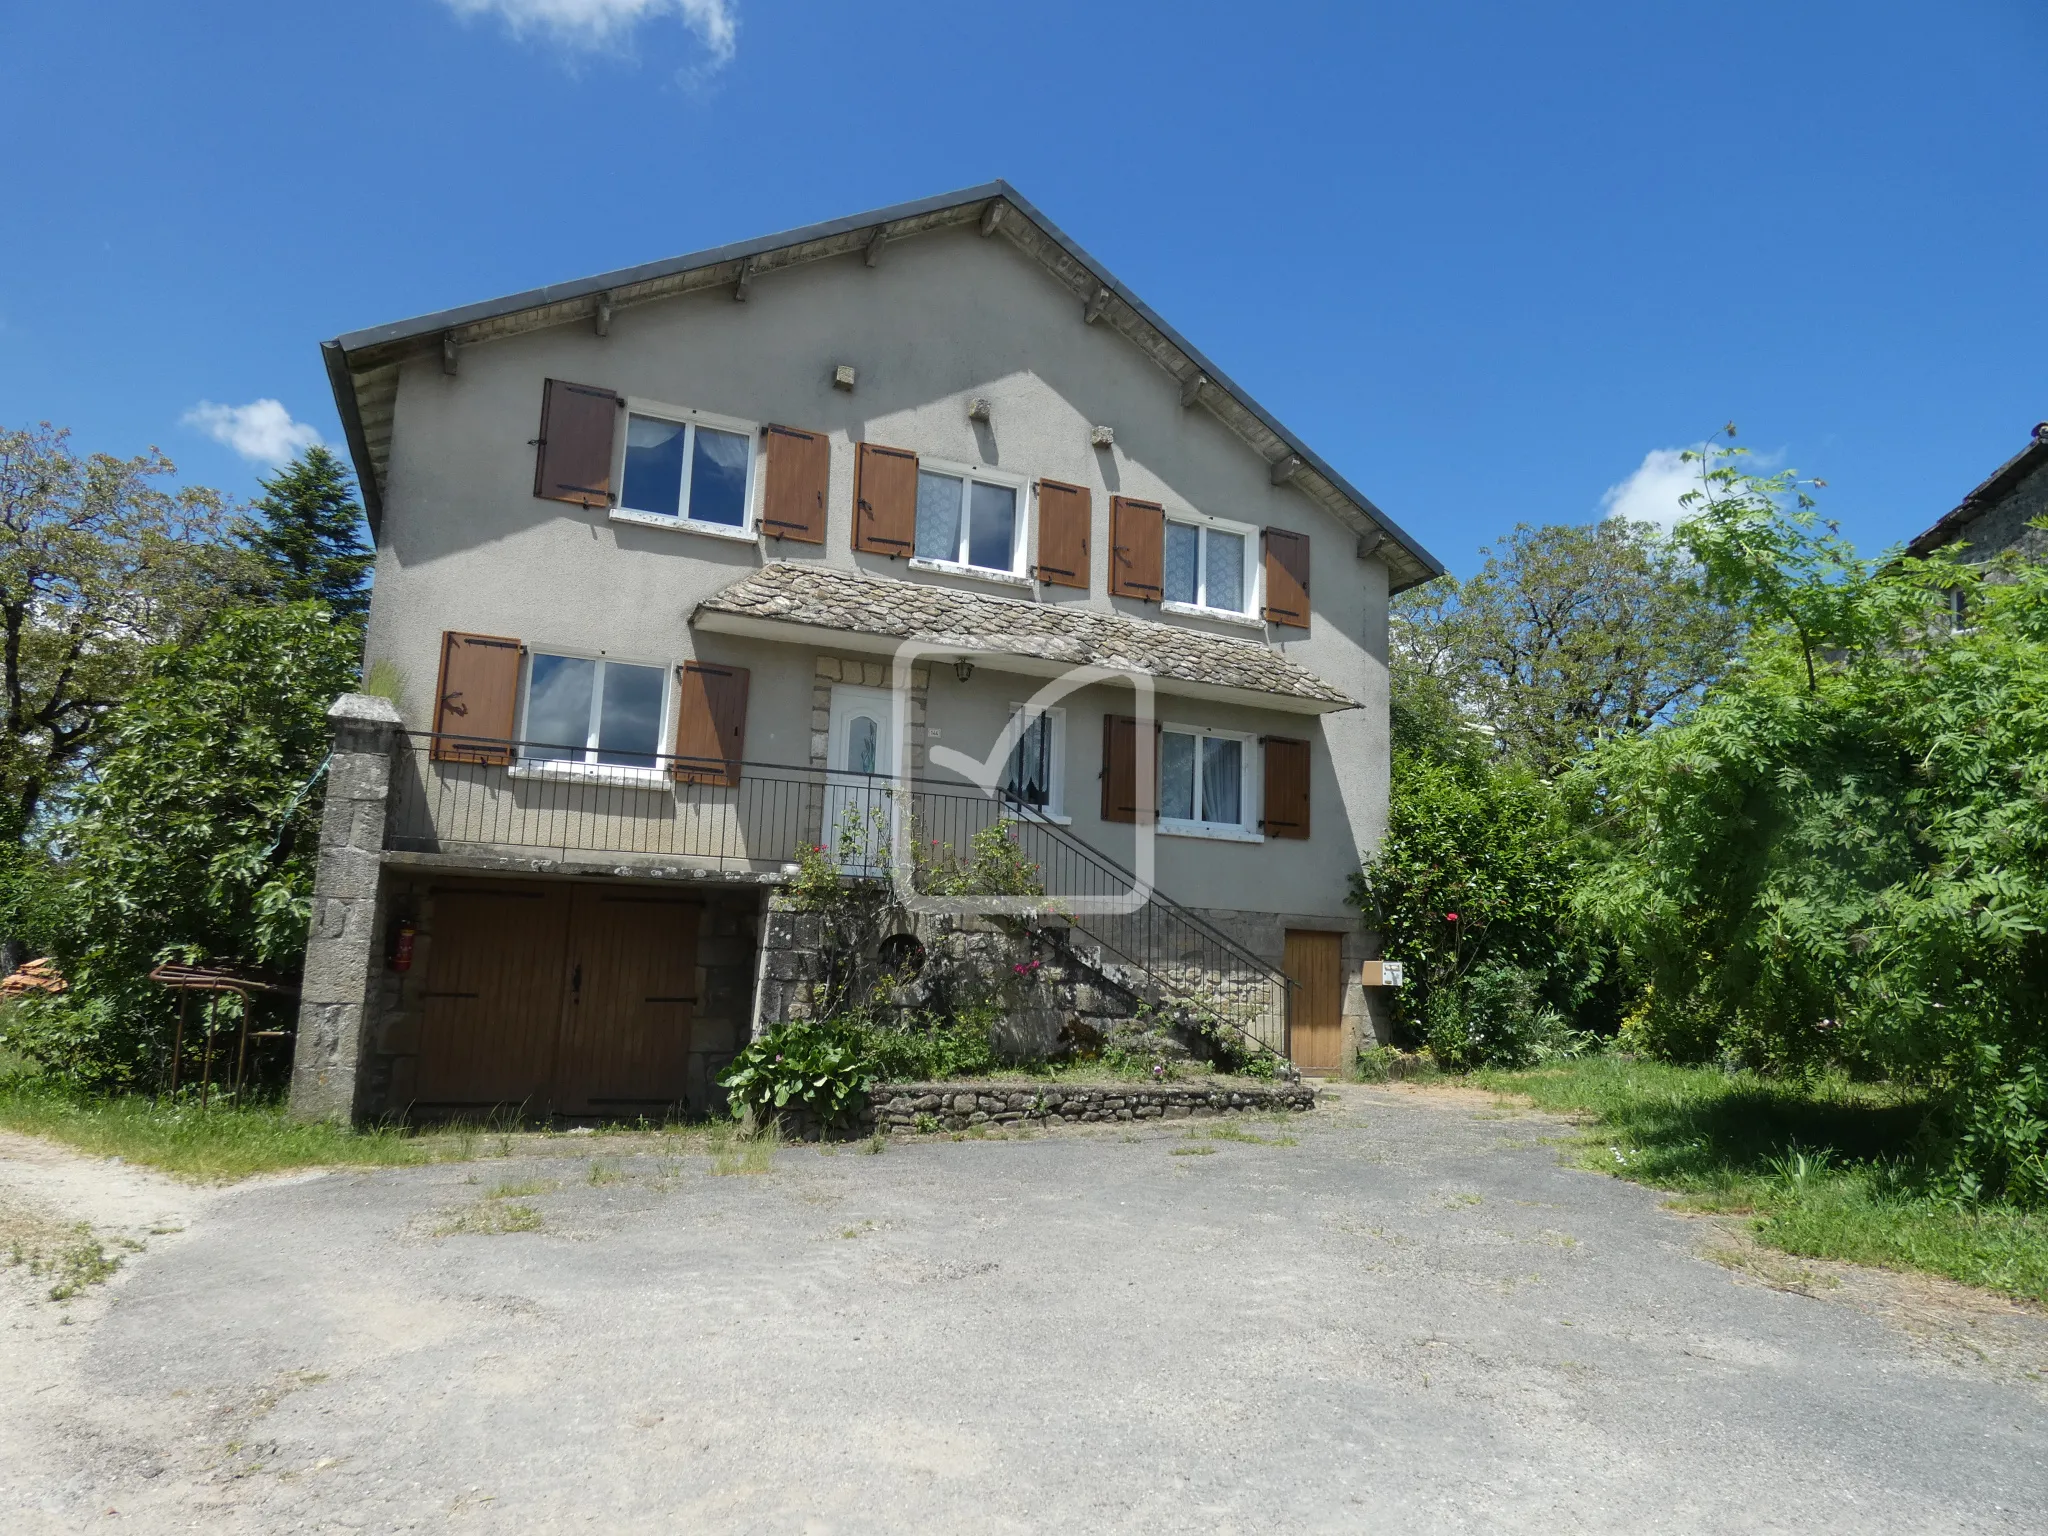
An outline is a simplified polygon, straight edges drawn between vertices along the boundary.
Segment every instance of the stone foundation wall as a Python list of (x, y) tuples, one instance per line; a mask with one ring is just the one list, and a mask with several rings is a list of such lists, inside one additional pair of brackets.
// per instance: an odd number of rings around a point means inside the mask
[[(832, 945), (875, 951), (891, 939), (914, 938), (927, 954), (922, 971), (898, 985), (877, 988), (883, 967), (867, 954), (853, 996), (878, 998), (886, 1006), (943, 1013), (962, 1003), (994, 1002), (1002, 1012), (993, 1034), (998, 1055), (1012, 1061), (1042, 1060), (1075, 1048), (1093, 1050), (1110, 1041), (1150, 1056), (1211, 1059), (1213, 1048), (1198, 1032), (1182, 1026), (1169, 999), (1148, 1014), (1142, 992), (1078, 954), (1064, 927), (1031, 928), (991, 918), (946, 914), (914, 914), (886, 909), (856, 935), (825, 914), (797, 910), (779, 895), (771, 897), (763, 928), (754, 1030), (756, 1039), (783, 1022), (812, 1017), (832, 966)], [(1167, 965), (1161, 970), (1219, 999), (1231, 996), (1229, 982), (1213, 973)]]
[(877, 1084), (869, 1090), (869, 1103), (850, 1124), (828, 1129), (803, 1112), (784, 1112), (780, 1117), (782, 1133), (793, 1140), (815, 1140), (825, 1136), (907, 1135), (923, 1130), (961, 1131), (980, 1126), (1042, 1128), (1065, 1125), (1207, 1118), (1236, 1113), (1301, 1112), (1314, 1108), (1318, 1090), (1300, 1081), (1253, 1085), (1235, 1079), (1230, 1083), (1047, 1084), (1033, 1081), (966, 1084), (956, 1082)]
[(920, 1116), (930, 1117), (941, 1129), (960, 1130), (979, 1125), (1046, 1125), (1211, 1117), (1234, 1112), (1306, 1111), (1314, 1107), (1317, 1090), (1309, 1084), (1280, 1082), (1269, 1086), (1199, 1084), (1063, 1085), (1009, 1085), (967, 1086), (947, 1083), (878, 1085), (870, 1091), (868, 1126), (894, 1135), (917, 1130)]

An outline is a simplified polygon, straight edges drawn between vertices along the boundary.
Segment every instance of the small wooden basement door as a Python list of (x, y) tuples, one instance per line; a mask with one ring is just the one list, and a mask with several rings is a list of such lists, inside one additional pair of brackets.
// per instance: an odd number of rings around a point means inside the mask
[(1325, 1075), (1337, 1072), (1341, 1068), (1342, 934), (1333, 932), (1290, 930), (1285, 934), (1284, 971), (1295, 984), (1289, 1028), (1289, 1055), (1301, 1072)]
[(426, 1111), (523, 1106), (523, 1113), (579, 1116), (660, 1114), (684, 1100), (696, 974), (696, 938), (701, 902), (674, 894), (634, 887), (480, 882), (434, 890), (414, 1105)]

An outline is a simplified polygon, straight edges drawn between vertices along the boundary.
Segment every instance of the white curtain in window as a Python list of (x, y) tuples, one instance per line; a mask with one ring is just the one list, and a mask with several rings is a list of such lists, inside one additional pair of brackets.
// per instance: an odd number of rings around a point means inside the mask
[(1202, 820), (1209, 824), (1236, 825), (1241, 821), (1241, 764), (1243, 743), (1235, 739), (1208, 737), (1203, 739), (1202, 804)]
[(1166, 529), (1163, 593), (1164, 600), (1192, 604), (1199, 601), (1198, 584), (1198, 548), (1199, 530), (1189, 524), (1169, 523)]
[(915, 553), (920, 558), (957, 562), (959, 555), (963, 483), (958, 477), (922, 472), (919, 477), (915, 541)]
[(1207, 530), (1205, 599), (1207, 606), (1235, 612), (1242, 611), (1244, 606), (1243, 577), (1245, 546), (1244, 535)]

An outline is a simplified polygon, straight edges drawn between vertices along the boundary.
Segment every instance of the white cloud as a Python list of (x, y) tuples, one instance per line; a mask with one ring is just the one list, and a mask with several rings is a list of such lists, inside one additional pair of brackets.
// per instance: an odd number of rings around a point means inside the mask
[(1659, 448), (1646, 454), (1640, 466), (1625, 480), (1609, 488), (1600, 500), (1603, 512), (1608, 516), (1653, 523), (1668, 531), (1687, 510), (1678, 499), (1685, 493), (1700, 489), (1700, 462), (1684, 462), (1680, 448)]
[(736, 9), (731, 0), (443, 0), (460, 17), (497, 13), (517, 38), (539, 31), (566, 45), (591, 50), (604, 50), (622, 45), (645, 20), (662, 15), (678, 15), (710, 54), (710, 68), (722, 68), (736, 54)]
[(183, 424), (196, 427), (249, 460), (276, 466), (281, 466), (303, 451), (323, 441), (314, 427), (294, 420), (279, 400), (265, 397), (237, 407), (203, 401), (185, 414)]

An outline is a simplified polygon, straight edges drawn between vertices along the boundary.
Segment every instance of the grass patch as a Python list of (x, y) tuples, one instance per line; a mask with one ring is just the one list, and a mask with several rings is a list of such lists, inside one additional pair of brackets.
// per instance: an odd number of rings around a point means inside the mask
[(256, 1103), (240, 1108), (215, 1103), (203, 1112), (194, 1101), (154, 1101), (143, 1095), (96, 1095), (31, 1076), (0, 1076), (0, 1128), (51, 1139), (92, 1155), (112, 1156), (196, 1181), (230, 1181), (265, 1173), (323, 1166), (406, 1166), (512, 1155), (513, 1134), (501, 1126), (452, 1125), (444, 1128), (377, 1127), (359, 1129), (333, 1123), (292, 1121), (281, 1102)]
[(1190, 1146), (1171, 1149), (1170, 1156), (1197, 1156), (1214, 1155), (1216, 1150), (1213, 1146)]
[(520, 1202), (486, 1197), (455, 1215), (436, 1229), (436, 1236), (465, 1235), (499, 1235), (540, 1230), (543, 1224), (541, 1213), (534, 1207)]
[(1678, 1193), (1686, 1209), (1749, 1215), (1759, 1242), (1791, 1254), (1927, 1272), (2048, 1304), (2048, 1214), (1999, 1205), (1965, 1208), (1925, 1193), (1925, 1172), (1915, 1154), (1925, 1103), (1911, 1090), (1828, 1079), (1809, 1085), (1601, 1056), (1523, 1071), (1477, 1073), (1469, 1080), (1493, 1090), (1525, 1096), (1542, 1109), (1591, 1117), (1575, 1149), (1582, 1165)]
[(771, 1171), (773, 1155), (781, 1140), (779, 1121), (770, 1121), (765, 1129), (753, 1135), (743, 1135), (728, 1124), (713, 1127), (708, 1139), (712, 1160), (711, 1173), (715, 1175), (762, 1175)]
[(475, 1155), (476, 1132), (421, 1135), (390, 1129), (357, 1130), (335, 1124), (295, 1122), (287, 1118), (282, 1105), (199, 1109), (196, 1104), (154, 1102), (143, 1096), (95, 1096), (20, 1077), (0, 1082), (0, 1127), (55, 1140), (96, 1156), (112, 1156), (198, 1180), (233, 1180), (276, 1170), (329, 1165), (397, 1165), (427, 1163), (452, 1155)]
[(536, 1196), (553, 1191), (558, 1186), (552, 1181), (533, 1179), (504, 1181), (493, 1186), (485, 1192), (484, 1199), (493, 1201)]
[(1216, 1140), (1255, 1145), (1289, 1147), (1298, 1145), (1297, 1138), (1285, 1134), (1274, 1137), (1262, 1137), (1246, 1130), (1237, 1125), (1226, 1122), (1190, 1132), (1191, 1136), (1200, 1135)]

